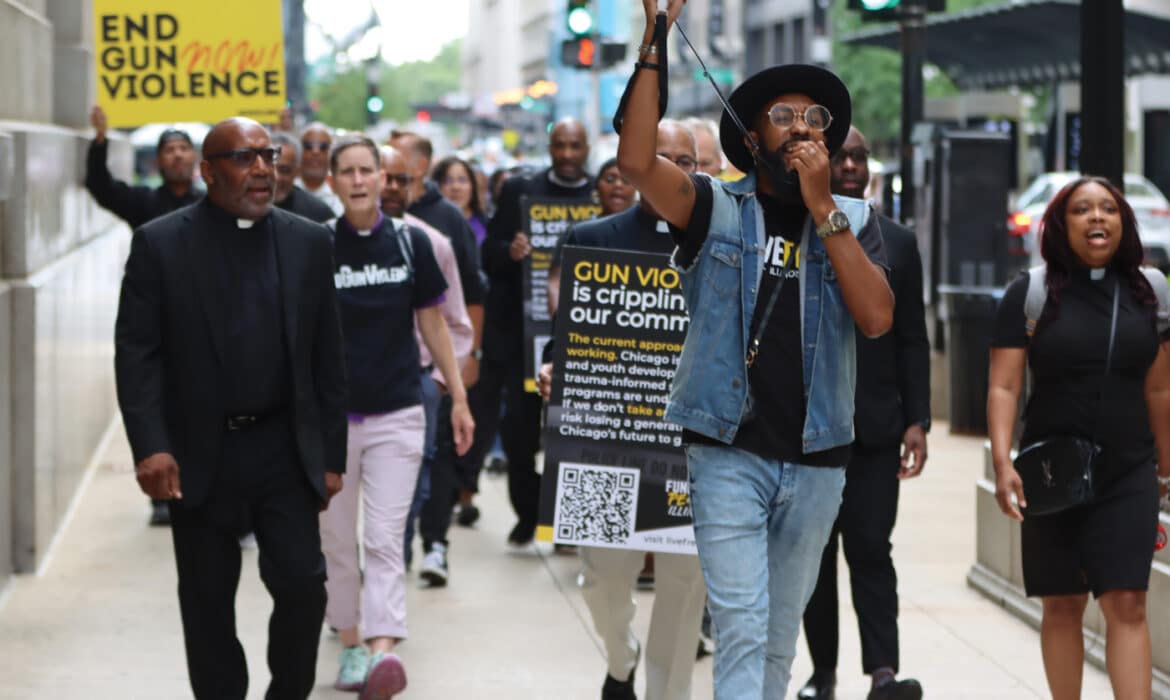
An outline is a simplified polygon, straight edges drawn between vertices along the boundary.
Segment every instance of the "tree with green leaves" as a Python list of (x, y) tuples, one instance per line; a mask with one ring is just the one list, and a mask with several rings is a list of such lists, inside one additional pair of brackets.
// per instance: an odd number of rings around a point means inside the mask
[[(852, 123), (865, 132), (873, 148), (887, 155), (896, 155), (901, 131), (901, 56), (899, 52), (877, 47), (857, 47), (842, 43), (839, 39), (870, 25), (862, 22), (859, 12), (848, 10), (845, 2), (833, 2), (830, 11), (834, 37), (833, 56), (833, 68), (850, 88), (853, 102)], [(958, 88), (940, 71), (931, 71), (925, 82), (926, 97), (938, 97), (958, 94)], [(986, 5), (1005, 4), (1005, 0), (947, 0), (947, 11), (952, 12)]]
[[(434, 58), (426, 61), (413, 61), (394, 66), (383, 63), (380, 70), (379, 95), (385, 102), (381, 118), (402, 122), (414, 116), (411, 104), (435, 100), (460, 88), (461, 64), (461, 40), (456, 40), (444, 46)], [(339, 71), (333, 68), (333, 60), (331, 56), (320, 64), (325, 75), (309, 84), (309, 98), (321, 104), (315, 118), (334, 127), (359, 130), (366, 127), (367, 71), (364, 64), (354, 63)]]

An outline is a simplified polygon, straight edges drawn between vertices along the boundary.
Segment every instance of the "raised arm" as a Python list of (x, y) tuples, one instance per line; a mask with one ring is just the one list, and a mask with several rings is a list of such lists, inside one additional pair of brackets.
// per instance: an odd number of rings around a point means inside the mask
[[(695, 202), (695, 190), (689, 175), (668, 159), (659, 157), (656, 152), (658, 121), (659, 71), (665, 71), (667, 67), (659, 64), (660, 56), (656, 53), (643, 53), (639, 58), (627, 104), (620, 136), (617, 156), (620, 170), (664, 219), (679, 228), (687, 228)], [(642, 45), (653, 44), (655, 20), (658, 13), (656, 0), (642, 0), (646, 17), (646, 24)], [(666, 14), (667, 32), (677, 18), (687, 0), (670, 0)], [(656, 70), (644, 64), (657, 66)]]

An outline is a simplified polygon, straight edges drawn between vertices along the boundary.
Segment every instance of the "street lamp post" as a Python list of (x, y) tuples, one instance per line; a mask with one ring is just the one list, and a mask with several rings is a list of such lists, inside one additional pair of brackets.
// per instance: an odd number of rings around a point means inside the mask
[(1125, 93), (1124, 50), (1124, 20), (1125, 12), (1122, 0), (1082, 0), (1080, 12), (1082, 148), (1080, 166), (1081, 172), (1107, 177), (1120, 188), (1124, 188)]
[(899, 18), (901, 37), (902, 66), (901, 87), (902, 114), (900, 148), (900, 174), (902, 189), (899, 201), (902, 222), (909, 226), (914, 219), (916, 190), (913, 176), (914, 152), (912, 137), (913, 127), (924, 119), (924, 92), (923, 69), (926, 35), (926, 8), (924, 0), (905, 0)]

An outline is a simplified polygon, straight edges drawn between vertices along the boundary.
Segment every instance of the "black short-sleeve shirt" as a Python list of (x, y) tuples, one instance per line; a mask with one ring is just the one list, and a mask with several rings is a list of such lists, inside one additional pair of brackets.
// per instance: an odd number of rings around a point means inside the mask
[[(749, 370), (750, 410), (739, 427), (733, 446), (767, 458), (811, 466), (841, 467), (851, 460), (851, 445), (845, 445), (818, 452), (805, 453), (802, 448), (802, 436), (807, 408), (803, 377), (802, 332), (799, 293), (799, 247), (808, 212), (801, 201), (784, 202), (757, 191), (757, 199), (763, 207), (766, 232), (764, 270), (751, 329), (754, 336), (771, 295), (782, 277), (786, 279), (761, 339), (759, 356)], [(701, 249), (709, 231), (713, 198), (710, 179), (699, 176), (691, 176), (696, 188), (696, 201), (687, 230), (672, 230), (679, 247), (677, 262), (688, 266)], [(871, 261), (885, 268), (886, 259), (879, 227), (872, 222), (857, 233), (857, 239)], [(688, 430), (683, 438), (693, 442), (720, 444)]]
[(994, 348), (1026, 348), (1033, 381), (1025, 412), (1025, 422), (1020, 444), (1024, 446), (1053, 435), (1072, 435), (1095, 440), (1104, 448), (1103, 457), (1108, 469), (1121, 470), (1147, 465), (1156, 455), (1145, 399), (1145, 378), (1158, 352), (1159, 340), (1155, 325), (1155, 309), (1136, 303), (1127, 281), (1121, 280), (1117, 330), (1112, 367), (1108, 381), (1104, 377), (1116, 273), (1110, 271), (1101, 279), (1093, 280), (1088, 269), (1075, 270), (1067, 286), (1060, 291), (1058, 306), (1047, 303), (1030, 342), (1026, 334), (1024, 305), (1028, 286), (1027, 273), (1010, 284), (998, 308), (991, 344)]
[[(349, 412), (363, 414), (387, 413), (421, 403), (418, 349), (413, 331), (415, 310), (442, 303), (447, 286), (427, 236), (422, 232), (409, 226), (398, 230), (389, 218), (380, 216), (378, 223), (368, 232), (358, 232), (342, 218), (334, 226), (335, 280), (343, 330), (350, 399)], [(404, 252), (413, 256), (408, 265)], [(409, 235), (409, 246), (400, 238)]]

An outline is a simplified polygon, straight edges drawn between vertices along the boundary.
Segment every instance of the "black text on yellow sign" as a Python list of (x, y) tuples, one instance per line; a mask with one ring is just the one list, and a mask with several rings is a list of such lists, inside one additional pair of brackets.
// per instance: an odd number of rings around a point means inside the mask
[(209, 0), (198, 3), (173, 3), (160, 10), (158, 3), (141, 0), (95, 0), (96, 61), (100, 104), (104, 107), (111, 126), (132, 126), (155, 122), (196, 121), (212, 122), (232, 116), (248, 116), (264, 122), (274, 122), (285, 105), (284, 54), (280, 0), (256, 0), (244, 3)]

